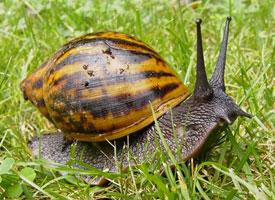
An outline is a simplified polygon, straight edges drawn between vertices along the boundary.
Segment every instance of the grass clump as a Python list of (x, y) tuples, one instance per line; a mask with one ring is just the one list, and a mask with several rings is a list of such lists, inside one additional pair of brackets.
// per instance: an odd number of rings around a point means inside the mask
[[(0, 42), (1, 46), (0, 81), (0, 198), (17, 199), (32, 199), (49, 198), (72, 199), (108, 198), (119, 199), (220, 199), (275, 199), (275, 176), (274, 97), (274, 60), (275, 6), (273, 1), (201, 1), (196, 9), (176, 1), (129, 1), (83, 1), (28, 1), (5, 0), (0, 2)], [(180, 164), (173, 172), (169, 166), (169, 162), (162, 151), (158, 153), (159, 162), (151, 165), (147, 163), (118, 176), (109, 175), (113, 181), (108, 187), (91, 187), (75, 177), (77, 175), (101, 173), (92, 168), (81, 171), (73, 170), (69, 167), (48, 166), (31, 157), (27, 144), (28, 139), (32, 136), (53, 129), (52, 125), (40, 115), (34, 107), (24, 101), (18, 86), (21, 80), (55, 52), (63, 44), (73, 38), (89, 32), (108, 31), (119, 31), (133, 35), (152, 46), (169, 62), (180, 75), (183, 81), (191, 90), (195, 80), (195, 27), (194, 20), (198, 17), (203, 19), (202, 30), (203, 34), (207, 73), (212, 74), (218, 52), (224, 18), (228, 15), (232, 16), (227, 63), (226, 78), (227, 91), (241, 106), (254, 115), (253, 120), (239, 119), (226, 130), (227, 136), (225, 142), (213, 150), (207, 161), (197, 164), (192, 161), (188, 164)], [(164, 169), (166, 177), (160, 176), (160, 169)], [(58, 171), (69, 172), (64, 176), (59, 176)]]

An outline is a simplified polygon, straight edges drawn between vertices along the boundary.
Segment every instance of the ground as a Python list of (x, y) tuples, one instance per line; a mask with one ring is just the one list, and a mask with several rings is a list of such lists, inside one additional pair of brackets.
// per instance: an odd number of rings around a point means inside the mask
[[(275, 146), (274, 125), (275, 119), (274, 92), (275, 14), (275, 6), (273, 1), (248, 0), (244, 1), (203, 1), (196, 4), (184, 4), (179, 1), (149, 0), (104, 1), (100, 0), (89, 1), (29, 1), (4, 0), (0, 2), (0, 149), (0, 197), (8, 199), (39, 199), (44, 198), (77, 199), (107, 198), (120, 199), (261, 199), (275, 199)], [(223, 143), (213, 149), (207, 159), (199, 163), (193, 161), (189, 163), (177, 165), (174, 172), (168, 166), (172, 156), (161, 151), (157, 154), (159, 162), (152, 164), (145, 163), (137, 169), (132, 169), (128, 172), (113, 174), (98, 171), (90, 166), (87, 170), (76, 170), (70, 167), (74, 161), (67, 166), (50, 166), (32, 157), (26, 143), (34, 135), (53, 131), (54, 127), (29, 103), (25, 102), (19, 88), (20, 81), (49, 57), (63, 44), (73, 38), (89, 32), (108, 31), (117, 31), (130, 34), (149, 44), (177, 71), (182, 80), (192, 92), (195, 79), (195, 19), (199, 17), (203, 19), (202, 30), (207, 75), (212, 74), (217, 56), (225, 18), (232, 15), (226, 73), (226, 81), (227, 91), (243, 109), (253, 114), (253, 119), (240, 118), (225, 131), (226, 135)], [(113, 182), (105, 187), (91, 187), (80, 179), (74, 178), (87, 174), (108, 176)], [(164, 176), (160, 176), (160, 169), (164, 169)], [(69, 175), (60, 176), (60, 170)]]

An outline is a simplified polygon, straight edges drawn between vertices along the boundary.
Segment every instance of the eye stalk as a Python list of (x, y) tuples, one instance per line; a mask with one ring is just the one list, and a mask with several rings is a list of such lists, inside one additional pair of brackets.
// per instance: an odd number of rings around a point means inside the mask
[(197, 33), (197, 75), (196, 80), (194, 93), (194, 97), (197, 99), (203, 99), (208, 98), (212, 95), (213, 91), (208, 82), (206, 73), (205, 68), (203, 52), (202, 40), (201, 31), (201, 26), (202, 20), (200, 19), (196, 19)]
[(226, 61), (226, 55), (228, 42), (229, 32), (229, 27), (231, 19), (231, 18), (229, 15), (226, 20), (225, 26), (224, 29), (223, 38), (219, 54), (215, 70), (210, 81), (210, 85), (214, 88), (220, 89), (223, 91), (225, 91), (224, 77), (224, 73)]

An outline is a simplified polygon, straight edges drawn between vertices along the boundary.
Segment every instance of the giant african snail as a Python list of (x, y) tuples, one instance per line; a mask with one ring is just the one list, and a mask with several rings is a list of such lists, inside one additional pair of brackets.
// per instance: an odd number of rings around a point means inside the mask
[[(154, 119), (152, 115), (151, 105), (154, 111), (166, 142), (171, 149), (175, 150), (177, 144), (181, 144), (181, 158), (185, 160), (198, 154), (207, 140), (218, 128), (233, 123), (238, 116), (252, 117), (241, 110), (225, 92), (224, 75), (229, 28), (231, 18), (227, 16), (221, 48), (215, 70), (209, 83), (207, 79), (204, 63), (201, 33), (201, 19), (196, 20), (197, 32), (197, 64), (195, 88), (193, 94), (188, 98), (189, 94), (187, 88), (163, 59), (153, 50), (149, 46), (138, 40), (125, 34), (112, 32), (103, 32), (84, 35), (67, 43), (40, 67), (26, 78), (20, 85), (25, 98), (31, 101), (62, 133), (42, 136), (42, 157), (62, 163), (69, 159), (69, 146), (63, 149), (65, 140), (80, 141), (77, 148), (80, 153), (83, 146), (88, 146), (83, 154), (84, 161), (98, 168), (115, 171), (113, 159), (113, 147), (108, 141), (115, 140), (118, 160), (122, 160), (127, 165), (123, 157), (123, 146), (126, 140), (121, 137), (129, 136), (129, 148), (133, 154), (140, 162), (144, 160), (145, 143), (151, 152), (157, 148), (154, 137), (160, 137), (156, 134)], [(34, 140), (31, 146), (36, 155), (38, 151), (38, 141)], [(171, 118), (170, 108), (172, 108), (173, 117)], [(173, 118), (173, 126), (171, 122)]]

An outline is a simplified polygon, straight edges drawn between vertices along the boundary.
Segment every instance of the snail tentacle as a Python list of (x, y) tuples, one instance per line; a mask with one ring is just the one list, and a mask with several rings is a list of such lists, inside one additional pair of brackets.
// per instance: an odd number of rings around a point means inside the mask
[(225, 91), (224, 77), (224, 73), (226, 60), (226, 55), (228, 42), (229, 32), (229, 27), (231, 19), (231, 17), (227, 17), (224, 29), (223, 38), (216, 66), (214, 72), (210, 81), (210, 85), (214, 88), (220, 89), (223, 91)]
[(210, 97), (213, 92), (208, 82), (206, 73), (205, 68), (203, 53), (202, 39), (201, 32), (201, 24), (202, 20), (201, 19), (197, 19), (196, 21), (197, 31), (197, 69), (196, 67), (197, 73), (196, 71), (197, 74), (195, 86), (194, 95), (197, 99), (204, 99)]

